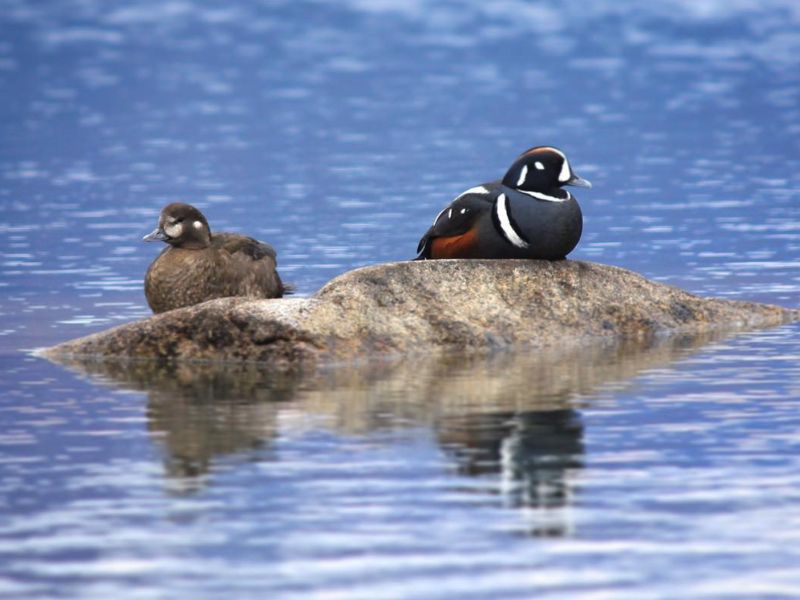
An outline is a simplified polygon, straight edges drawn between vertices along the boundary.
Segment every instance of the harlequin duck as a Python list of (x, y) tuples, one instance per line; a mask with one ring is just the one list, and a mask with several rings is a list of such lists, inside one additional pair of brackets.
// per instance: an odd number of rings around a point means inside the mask
[(582, 230), (582, 214), (576, 199), (563, 186), (591, 187), (590, 183), (574, 173), (566, 156), (562, 151), (547, 145), (529, 149), (518, 157), (501, 180), (483, 184), (466, 190), (441, 212), (419, 242), (417, 259), (471, 258), (518, 258), (555, 260), (564, 258), (578, 243)]
[(207, 220), (199, 210), (188, 204), (172, 203), (162, 209), (157, 228), (142, 239), (146, 241), (164, 241), (168, 245), (148, 268), (145, 278), (145, 296), (154, 314), (203, 302), (210, 299), (233, 296), (268, 298), (282, 297), (287, 291), (276, 270), (276, 252), (270, 245), (245, 236), (232, 233), (211, 233)]

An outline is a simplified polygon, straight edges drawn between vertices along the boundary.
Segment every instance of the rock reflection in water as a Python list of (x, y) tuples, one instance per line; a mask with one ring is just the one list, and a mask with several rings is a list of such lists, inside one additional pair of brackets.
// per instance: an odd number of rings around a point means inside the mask
[(323, 427), (349, 437), (422, 426), (431, 429), (455, 473), (468, 477), (497, 478), (497, 486), (478, 488), (500, 494), (505, 505), (538, 511), (541, 518), (529, 531), (538, 535), (562, 535), (570, 530), (564, 510), (570, 505), (584, 462), (582, 409), (591, 405), (593, 394), (630, 385), (631, 379), (644, 370), (663, 367), (713, 339), (712, 335), (680, 336), (647, 342), (628, 342), (553, 353), (501, 353), (490, 357), (434, 356), (422, 361), (405, 361), (323, 369), (308, 373), (281, 373), (251, 364), (189, 364), (165, 366), (154, 363), (70, 362), (69, 367), (120, 387), (146, 391), (148, 428), (165, 453), (166, 477), (181, 481), (183, 491), (210, 481), (204, 476), (219, 463), (240, 460), (281, 460), (269, 450), (277, 436), (302, 435), (291, 416), (303, 415), (303, 427)]
[(173, 489), (184, 492), (198, 489), (215, 460), (232, 457), (246, 460), (254, 452), (267, 450), (276, 433), (276, 403), (293, 397), (296, 378), (273, 373), (267, 378), (262, 369), (250, 364), (241, 365), (159, 364), (151, 362), (94, 362), (81, 364), (81, 370), (99, 376), (105, 381), (125, 388), (145, 391), (149, 394), (146, 414), (148, 431), (164, 450), (166, 476), (180, 483)]

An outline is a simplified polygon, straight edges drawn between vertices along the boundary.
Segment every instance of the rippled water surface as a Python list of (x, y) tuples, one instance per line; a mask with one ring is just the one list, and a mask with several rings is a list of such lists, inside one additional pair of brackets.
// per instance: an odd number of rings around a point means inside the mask
[(538, 355), (516, 352), (483, 359), (451, 357), (278, 376), (250, 367), (157, 369), (150, 365), (53, 365), (24, 353), (148, 314), (140, 281), (157, 248), (140, 243), (165, 203), (181, 199), (202, 207), (214, 228), (247, 232), (276, 245), (283, 276), (308, 295), (333, 276), (357, 266), (412, 257), (418, 239), (438, 210), (462, 189), (499, 176), (518, 153), (531, 145), (554, 144), (567, 151), (577, 172), (593, 181), (593, 190), (578, 190), (585, 217), (585, 234), (573, 257), (619, 265), (702, 294), (800, 306), (800, 5), (789, 0), (540, 3), (505, 0), (482, 3), (382, 0), (254, 2), (0, 0), (0, 597), (163, 598), (241, 597), (690, 598), (800, 597), (800, 327), (796, 325), (732, 337), (681, 337), (652, 343)]

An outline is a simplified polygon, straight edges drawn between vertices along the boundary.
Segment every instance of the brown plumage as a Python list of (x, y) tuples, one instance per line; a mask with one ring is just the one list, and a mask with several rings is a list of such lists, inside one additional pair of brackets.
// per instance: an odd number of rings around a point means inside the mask
[(454, 236), (433, 238), (430, 243), (430, 252), (431, 258), (472, 258), (475, 253), (474, 250), (477, 244), (478, 232), (478, 226), (473, 226), (463, 234)]
[(155, 314), (221, 297), (238, 296), (265, 298), (278, 298), (289, 292), (276, 271), (276, 253), (272, 246), (249, 237), (232, 233), (211, 233), (207, 220), (199, 210), (188, 204), (172, 203), (162, 209), (157, 228), (143, 239), (147, 241), (164, 241), (168, 245), (151, 264), (147, 271), (144, 284), (147, 302)]

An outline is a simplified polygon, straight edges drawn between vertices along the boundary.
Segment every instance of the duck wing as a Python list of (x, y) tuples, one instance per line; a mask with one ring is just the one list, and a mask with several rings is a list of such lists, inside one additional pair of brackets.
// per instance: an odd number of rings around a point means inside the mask
[(257, 261), (268, 257), (275, 261), (277, 260), (277, 253), (271, 245), (257, 240), (251, 237), (230, 233), (215, 233), (212, 238), (212, 247), (225, 252), (240, 259), (248, 258), (253, 261)]
[(235, 295), (263, 297), (268, 298), (280, 297), (293, 291), (295, 287), (283, 283), (277, 271), (277, 253), (271, 245), (247, 236), (230, 233), (213, 234), (212, 247), (217, 250), (218, 259), (221, 263), (217, 273), (218, 282), (227, 288), (238, 290)]
[(495, 189), (499, 185), (495, 182), (474, 187), (462, 193), (438, 214), (432, 225), (420, 239), (417, 250), (418, 255), (416, 259), (430, 259), (431, 243), (434, 239), (444, 237), (456, 237), (465, 234), (474, 224), (477, 218), (487, 210), (491, 209), (496, 196)]

